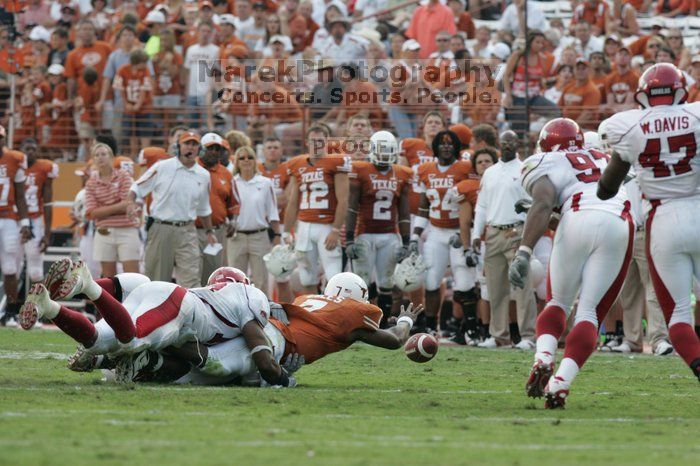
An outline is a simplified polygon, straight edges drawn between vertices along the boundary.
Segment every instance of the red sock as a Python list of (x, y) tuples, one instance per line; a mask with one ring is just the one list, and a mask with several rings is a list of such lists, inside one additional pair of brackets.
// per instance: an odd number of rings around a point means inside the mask
[(104, 289), (99, 298), (93, 302), (105, 320), (114, 331), (117, 339), (123, 343), (127, 343), (133, 339), (136, 333), (135, 327), (130, 315), (123, 305), (113, 297)]
[(113, 278), (101, 278), (94, 280), (102, 289), (108, 293), (113, 297), (117, 298), (117, 292)]
[(561, 307), (554, 305), (547, 305), (537, 318), (536, 325), (536, 336), (539, 337), (540, 335), (547, 334), (554, 336), (558, 340), (566, 329), (566, 313)]
[(689, 365), (700, 357), (700, 340), (691, 326), (686, 323), (676, 323), (669, 327), (669, 337), (674, 348), (683, 359)]
[(575, 325), (569, 334), (566, 339), (564, 357), (573, 359), (580, 368), (583, 366), (588, 358), (595, 350), (598, 337), (597, 327), (592, 323), (588, 321), (581, 321)]
[(74, 311), (64, 306), (61, 306), (58, 315), (52, 320), (62, 331), (87, 348), (93, 345), (97, 338), (97, 332), (93, 324), (82, 313)]

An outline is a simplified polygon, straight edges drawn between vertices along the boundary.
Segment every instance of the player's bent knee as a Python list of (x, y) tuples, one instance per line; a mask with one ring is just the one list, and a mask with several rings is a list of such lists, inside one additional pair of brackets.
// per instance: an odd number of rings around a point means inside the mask
[(688, 306), (678, 307), (674, 310), (668, 323), (669, 328), (675, 324), (687, 324), (692, 325), (692, 314), (689, 301)]

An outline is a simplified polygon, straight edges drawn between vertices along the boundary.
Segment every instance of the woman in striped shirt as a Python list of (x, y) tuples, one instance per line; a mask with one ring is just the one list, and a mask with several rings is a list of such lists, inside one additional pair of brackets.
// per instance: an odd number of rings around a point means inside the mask
[(127, 171), (114, 168), (114, 154), (107, 144), (97, 143), (92, 149), (93, 168), (86, 186), (86, 217), (95, 222), (96, 230), (93, 255), (95, 260), (101, 263), (102, 277), (111, 277), (117, 274), (117, 262), (122, 262), (123, 272), (139, 272), (139, 262), (141, 255), (141, 241), (139, 237), (139, 220), (127, 214), (128, 195), (133, 179)]

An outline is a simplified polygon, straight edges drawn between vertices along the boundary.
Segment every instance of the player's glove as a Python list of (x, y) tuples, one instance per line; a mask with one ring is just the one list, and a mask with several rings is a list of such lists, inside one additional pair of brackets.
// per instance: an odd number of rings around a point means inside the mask
[(457, 249), (462, 247), (462, 243), (461, 238), (459, 233), (456, 233), (450, 237), (448, 241), (448, 244), (452, 247)]
[(345, 247), (345, 251), (347, 258), (351, 260), (355, 260), (359, 258), (360, 256), (359, 245), (355, 244), (354, 242), (348, 242)]
[(469, 248), (464, 251), (464, 255), (467, 267), (476, 267), (479, 263), (479, 256), (473, 249)]
[(517, 201), (514, 206), (515, 208), (515, 212), (519, 214), (522, 213), (527, 213), (531, 207), (533, 202), (529, 199), (524, 198)]
[(274, 302), (270, 302), (270, 310), (271, 316), (279, 321), (285, 325), (289, 325), (289, 320), (287, 315), (283, 307), (279, 304)]
[(305, 364), (305, 360), (304, 356), (298, 353), (293, 353), (288, 356), (282, 365), (286, 372), (291, 375), (297, 371)]
[(526, 251), (518, 250), (515, 257), (510, 265), (508, 275), (510, 283), (517, 288), (524, 288), (526, 279), (530, 268), (530, 255)]
[(396, 262), (397, 264), (402, 262), (405, 258), (407, 258), (409, 254), (409, 250), (407, 245), (402, 245), (397, 249), (396, 256)]

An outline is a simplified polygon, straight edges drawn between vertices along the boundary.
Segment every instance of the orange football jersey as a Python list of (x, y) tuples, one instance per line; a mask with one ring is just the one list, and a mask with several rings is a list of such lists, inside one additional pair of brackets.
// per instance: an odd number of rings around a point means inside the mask
[(458, 195), (464, 196), (464, 199), (460, 201), (460, 203), (469, 202), (474, 209), (476, 206), (478, 193), (480, 185), (480, 180), (476, 175), (472, 174), (469, 178), (458, 183), (454, 188)]
[[(401, 141), (400, 146), (400, 155), (405, 157), (410, 167), (416, 170), (421, 164), (430, 162), (434, 160), (432, 150), (428, 145), (425, 140), (417, 138), (406, 138)], [(414, 184), (409, 193), (409, 204), (410, 212), (415, 215), (418, 211), (420, 200), (420, 193), (417, 184)]]
[(15, 202), (15, 188), (14, 183), (24, 183), (26, 179), (25, 171), (27, 168), (26, 155), (21, 152), (3, 148), (0, 158), (0, 218), (4, 218), (19, 219)]
[(295, 299), (294, 304), (283, 304), (289, 320), (289, 325), (285, 325), (274, 319), (270, 320), (282, 333), (286, 341), (284, 359), (288, 354), (297, 353), (303, 355), (307, 364), (315, 361), (327, 355), (348, 348), (353, 342), (349, 337), (354, 330), (363, 329), (374, 331), (378, 330), (382, 317), (382, 311), (377, 307), (368, 303), (363, 303), (347, 298), (338, 298), (319, 295), (305, 295)]
[(385, 173), (380, 172), (375, 165), (370, 162), (360, 161), (353, 161), (350, 176), (350, 182), (358, 184), (360, 188), (359, 208), (356, 231), (357, 234), (368, 233), (392, 233), (397, 231), (398, 211), (400, 198), (405, 186), (411, 183), (413, 176), (412, 169), (395, 163), (390, 170)]
[(169, 158), (170, 156), (167, 151), (163, 148), (159, 147), (146, 147), (140, 151), (138, 157), (138, 161), (139, 165), (147, 169), (159, 161)]
[(59, 169), (57, 164), (47, 159), (38, 159), (30, 166), (25, 171), (26, 175), (25, 188), (25, 197), (30, 218), (38, 218), (43, 216), (43, 190), (47, 179), (55, 179), (58, 175)]
[(319, 159), (312, 164), (308, 155), (301, 155), (292, 159), (287, 162), (289, 176), (296, 178), (299, 186), (299, 207), (298, 220), (313, 223), (333, 223), (337, 201), (335, 193), (334, 177), (338, 173), (350, 173), (351, 159), (348, 157), (326, 156)]
[(459, 228), (459, 220), (458, 207), (454, 193), (449, 190), (460, 182), (469, 178), (471, 171), (471, 162), (462, 160), (458, 160), (448, 167), (445, 171), (441, 171), (436, 161), (420, 165), (417, 170), (417, 178), (420, 184), (420, 191), (424, 192), (429, 202), (429, 218), (432, 225), (442, 228)]
[[(267, 170), (263, 163), (259, 163), (258, 166), (259, 171), (263, 176), (272, 180), (275, 194), (277, 196), (281, 195), (284, 191), (289, 182), (289, 176), (287, 164), (284, 162), (278, 165), (278, 167), (272, 170)], [(284, 218), (284, 207), (279, 207), (280, 220)]]

